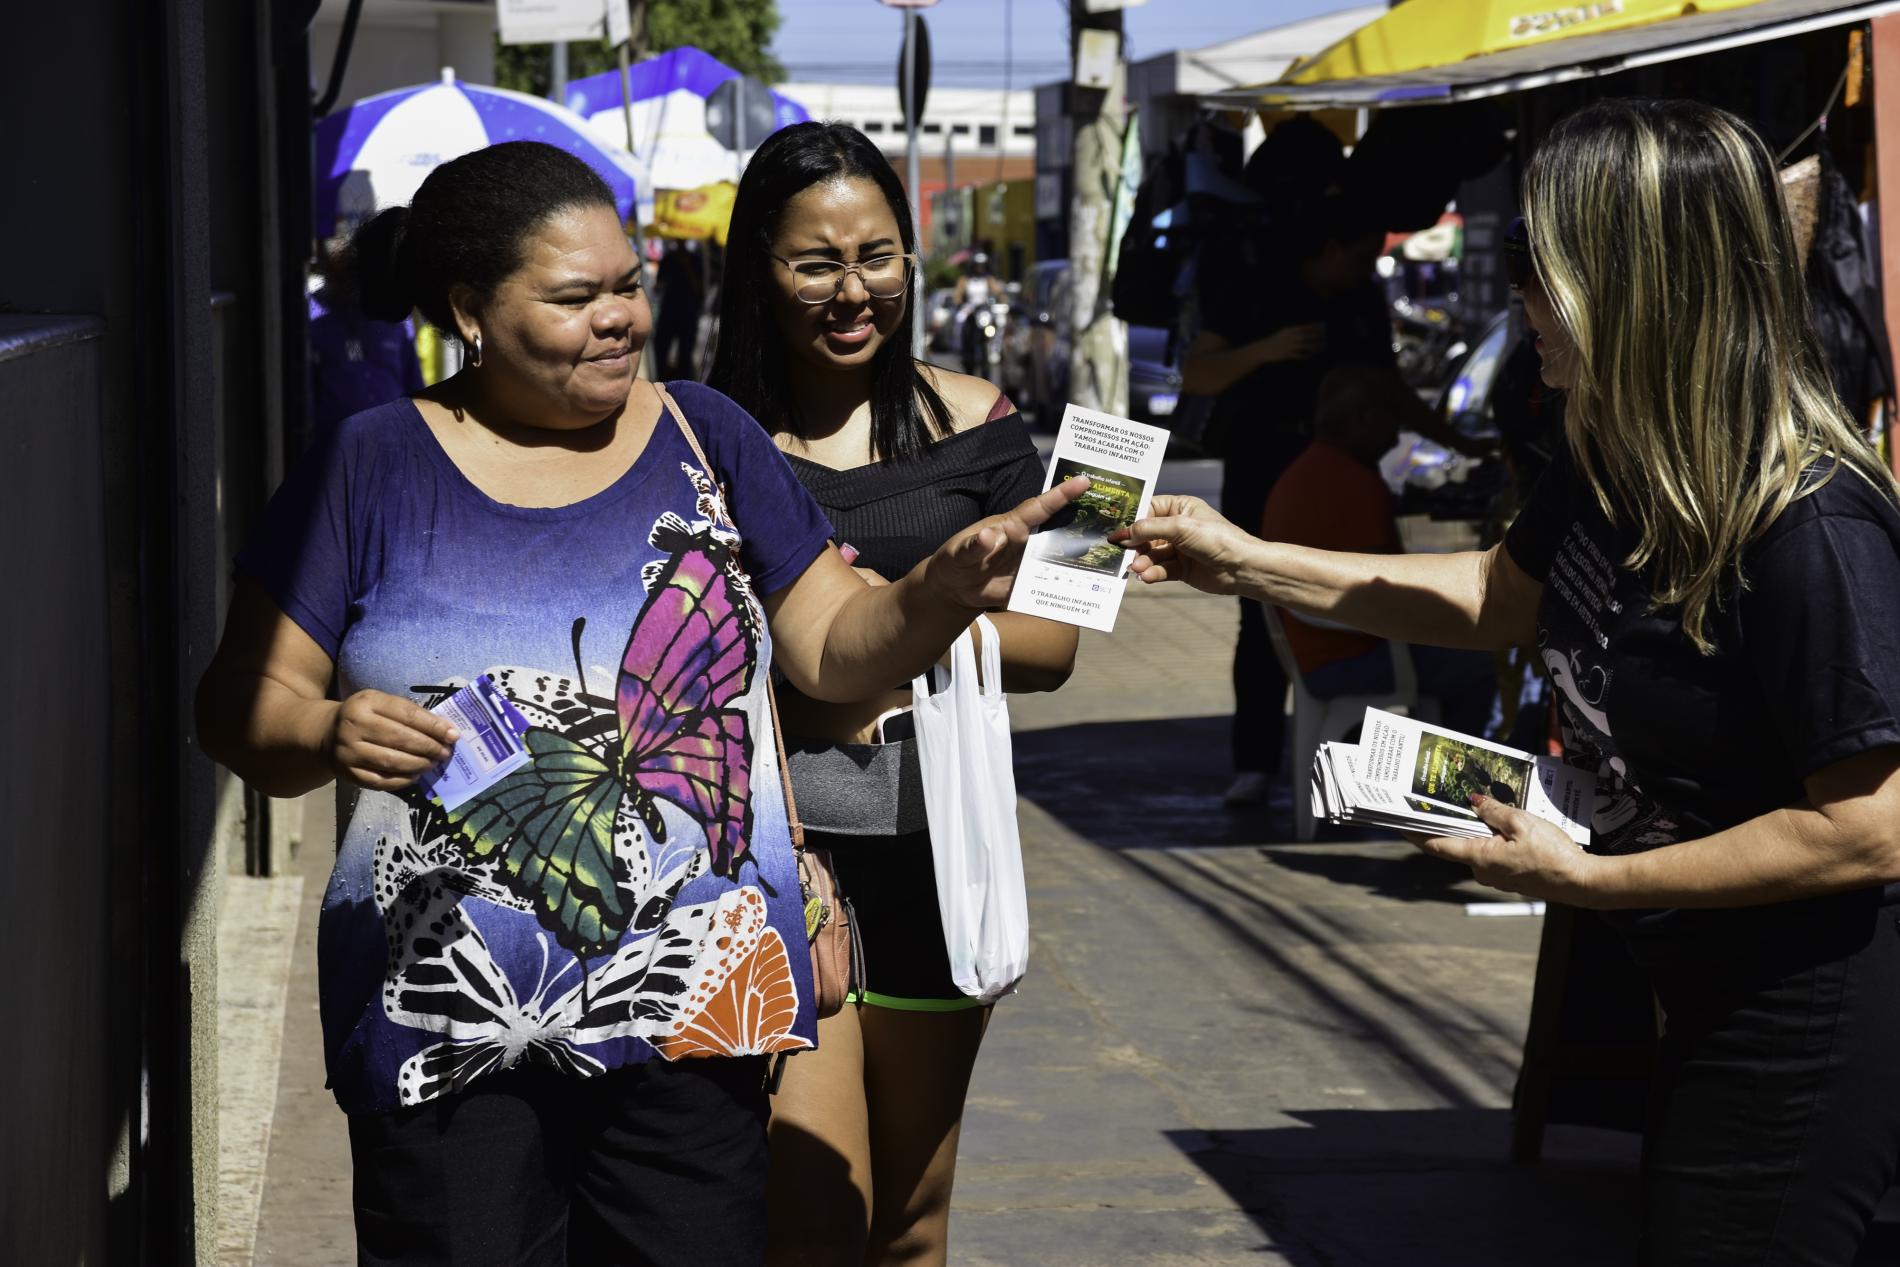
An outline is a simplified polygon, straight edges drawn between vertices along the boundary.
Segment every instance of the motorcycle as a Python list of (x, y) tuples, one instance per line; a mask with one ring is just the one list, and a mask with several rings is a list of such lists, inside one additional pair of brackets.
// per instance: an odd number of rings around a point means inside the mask
[(1004, 362), (1005, 341), (1010, 310), (1007, 300), (999, 299), (975, 306), (964, 320), (963, 357), (965, 372), (995, 382), (1000, 381)]
[(1467, 350), (1460, 323), (1444, 308), (1401, 297), (1390, 303), (1395, 357), (1398, 370), (1407, 383), (1415, 387), (1434, 385), (1441, 380), (1447, 369)]

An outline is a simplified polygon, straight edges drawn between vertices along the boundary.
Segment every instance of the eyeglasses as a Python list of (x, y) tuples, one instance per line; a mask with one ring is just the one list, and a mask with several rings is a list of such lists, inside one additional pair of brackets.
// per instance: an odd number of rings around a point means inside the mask
[(840, 292), (847, 274), (856, 272), (865, 290), (872, 298), (888, 300), (904, 295), (916, 260), (915, 254), (885, 254), (850, 263), (816, 258), (789, 259), (773, 255), (774, 259), (788, 267), (793, 275), (795, 297), (802, 302), (815, 305), (829, 302)]
[(1509, 284), (1513, 290), (1522, 290), (1535, 274), (1535, 265), (1529, 239), (1527, 222), (1523, 216), (1514, 219), (1503, 238), (1502, 251), (1505, 268)]

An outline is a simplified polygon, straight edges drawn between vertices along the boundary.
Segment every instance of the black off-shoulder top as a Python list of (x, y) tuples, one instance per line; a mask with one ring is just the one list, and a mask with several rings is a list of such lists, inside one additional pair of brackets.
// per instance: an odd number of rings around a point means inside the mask
[(1020, 414), (1011, 413), (929, 444), (917, 457), (900, 461), (880, 461), (841, 471), (788, 453), (794, 472), (831, 520), (839, 546), (848, 544), (860, 551), (856, 563), (893, 581), (906, 574), (954, 533), (987, 516), (1003, 512), (1041, 491), (1045, 468)]

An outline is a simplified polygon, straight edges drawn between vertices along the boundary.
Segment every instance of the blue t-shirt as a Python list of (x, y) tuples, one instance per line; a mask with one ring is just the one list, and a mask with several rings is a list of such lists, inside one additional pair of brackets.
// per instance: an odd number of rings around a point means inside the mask
[(347, 303), (334, 303), (327, 290), (318, 290), (308, 300), (308, 340), (312, 394), (312, 420), (318, 428), (327, 427), (353, 414), (422, 391), (424, 384), (414, 344), (414, 329), (408, 321), (390, 322), (370, 319)]
[(807, 942), (768, 706), (771, 645), (759, 599), (793, 583), (826, 545), (831, 529), (760, 426), (723, 395), (692, 382), (671, 386), (714, 468), (710, 480), (665, 414), (636, 462), (607, 489), (566, 507), (530, 508), (496, 503), (461, 474), (407, 398), (353, 416), (323, 434), (276, 496), (240, 565), (336, 662), (339, 698), (369, 687), (429, 704), (487, 672), (529, 721), (532, 762), (450, 815), (416, 793), (361, 792), (338, 828), (338, 856), (321, 911), (320, 991), (330, 1085), (347, 1112), (415, 1105), (524, 1062), (582, 1077), (647, 1059), (752, 1054), (808, 1047), (816, 1040)]

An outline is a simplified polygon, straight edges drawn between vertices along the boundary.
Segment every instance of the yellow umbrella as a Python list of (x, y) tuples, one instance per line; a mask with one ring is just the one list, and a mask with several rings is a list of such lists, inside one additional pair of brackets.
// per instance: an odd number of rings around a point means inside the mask
[(1467, 59), (1573, 36), (1599, 34), (1664, 21), (1692, 13), (1709, 13), (1747, 7), (1761, 0), (1584, 0), (1565, 4), (1563, 0), (1408, 0), (1323, 51), (1294, 63), (1278, 82), (1285, 84), (1308, 84), (1392, 74), (1461, 62)]

